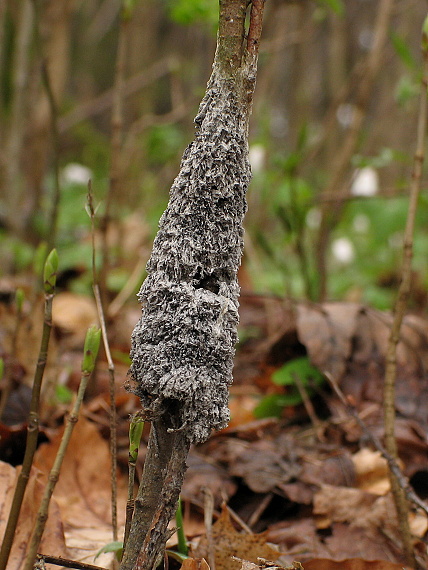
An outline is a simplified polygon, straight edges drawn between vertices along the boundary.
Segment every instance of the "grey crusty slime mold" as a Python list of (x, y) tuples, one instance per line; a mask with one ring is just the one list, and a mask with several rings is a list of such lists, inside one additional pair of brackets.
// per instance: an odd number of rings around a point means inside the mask
[(130, 377), (133, 381), (132, 390), (140, 397), (145, 419), (157, 419), (170, 404), (179, 408), (180, 425), (173, 427), (184, 431), (190, 442), (202, 442), (208, 438), (212, 430), (224, 428), (229, 421), (228, 388), (232, 381), (233, 356), (237, 337), (239, 287), (237, 278), (243, 247), (243, 219), (246, 208), (245, 196), (250, 178), (247, 147), (247, 116), (241, 114), (238, 100), (228, 87), (226, 79), (220, 80), (214, 70), (195, 121), (196, 129), (194, 140), (184, 152), (179, 173), (172, 186), (168, 205), (159, 223), (159, 229), (147, 267), (148, 275), (141, 288), (139, 298), (143, 305), (141, 318), (132, 334)]

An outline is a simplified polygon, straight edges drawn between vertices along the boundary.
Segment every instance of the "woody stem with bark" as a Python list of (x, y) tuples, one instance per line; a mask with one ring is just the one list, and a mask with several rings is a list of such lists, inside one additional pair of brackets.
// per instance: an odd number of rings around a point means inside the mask
[[(395, 384), (397, 372), (397, 356), (396, 351), (400, 336), (400, 331), (407, 305), (411, 283), (411, 267), (413, 252), (413, 238), (418, 199), (420, 191), (425, 144), (427, 113), (428, 63), (428, 16), (424, 25), (422, 44), (423, 57), (424, 61), (420, 100), (416, 146), (409, 195), (409, 205), (404, 237), (403, 247), (404, 251), (400, 285), (394, 308), (394, 316), (389, 339), (386, 360), (386, 366), (384, 386), (384, 411), (385, 445), (387, 451), (392, 457), (397, 458), (397, 447), (395, 437)], [(390, 471), (391, 486), (394, 498), (407, 564), (417, 568), (408, 521), (408, 506), (405, 495), (404, 490), (394, 472)]]
[(196, 129), (195, 138), (184, 153), (179, 174), (171, 189), (168, 206), (161, 219), (148, 266), (148, 275), (140, 291), (140, 298), (144, 302), (142, 316), (133, 331), (130, 374), (143, 407), (141, 418), (153, 421), (141, 485), (136, 499), (133, 519), (120, 570), (153, 570), (162, 556), (169, 533), (167, 526), (175, 511), (186, 468), (186, 459), (191, 443), (205, 441), (213, 429), (224, 427), (228, 421), (227, 395), (232, 373), (234, 346), (236, 339), (238, 294), (237, 273), (242, 253), (243, 239), (242, 219), (245, 211), (245, 195), (250, 177), (248, 154), (247, 132), (254, 88), (264, 0), (254, 0), (251, 10), (248, 38), (245, 43), (245, 24), (248, 0), (220, 0), (219, 25), (216, 54), (212, 74), (195, 120)]

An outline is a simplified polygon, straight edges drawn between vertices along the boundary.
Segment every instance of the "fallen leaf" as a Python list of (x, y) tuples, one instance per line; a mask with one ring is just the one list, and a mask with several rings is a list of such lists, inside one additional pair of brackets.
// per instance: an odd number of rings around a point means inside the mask
[(83, 344), (88, 327), (94, 324), (98, 324), (98, 316), (95, 301), (89, 297), (69, 292), (61, 292), (55, 296), (53, 303), (53, 308), (52, 321), (54, 326), (58, 328), (67, 335), (67, 343), (70, 348), (79, 347)]
[[(60, 508), (65, 527), (67, 546), (77, 550), (89, 563), (100, 548), (112, 541), (111, 518), (111, 471), (108, 444), (101, 438), (95, 425), (81, 416), (74, 429), (62, 466), (59, 479), (53, 495)], [(49, 444), (43, 444), (36, 452), (35, 465), (47, 476), (52, 465), (62, 436), (60, 431)], [(119, 475), (118, 480), (118, 525), (124, 525), (126, 498), (126, 482)]]
[[(268, 560), (277, 560), (280, 554), (278, 550), (267, 544), (266, 533), (254, 534), (242, 534), (236, 531), (231, 521), (226, 507), (223, 507), (221, 515), (212, 527), (211, 545), (215, 559), (215, 566), (216, 570), (240, 570), (240, 563), (232, 558), (235, 557), (257, 563), (258, 558), (262, 557)], [(200, 540), (196, 550), (196, 556), (201, 557), (208, 558), (208, 553), (209, 545), (207, 537), (203, 536)]]
[(207, 459), (193, 450), (190, 451), (187, 461), (188, 466), (181, 492), (182, 499), (190, 501), (199, 506), (203, 506), (204, 502), (204, 489), (209, 488), (213, 495), (216, 507), (220, 507), (223, 501), (226, 501), (235, 494), (237, 487), (230, 474), (223, 468)]
[[(20, 570), (24, 563), (28, 545), (41, 501), (43, 496), (44, 486), (40, 472), (33, 468), (28, 482), (21, 510), (7, 567), (8, 570)], [(40, 552), (46, 552), (52, 555), (66, 557), (68, 553), (66, 548), (60, 511), (54, 499), (50, 504), (48, 518), (40, 547)], [(14, 468), (5, 462), (0, 462), (0, 539), (3, 538), (12, 501), (14, 491), (20, 470)]]
[(208, 564), (204, 558), (196, 558), (198, 559), (192, 558), (187, 558), (183, 563), (181, 567), (181, 570), (210, 570), (210, 568)]
[(325, 559), (314, 559), (304, 563), (304, 570), (405, 570), (402, 564), (397, 564), (387, 561), (380, 560), (368, 561), (360, 559), (348, 559), (340, 561), (336, 561)]
[(374, 451), (367, 448), (362, 448), (351, 457), (355, 467), (356, 477), (356, 483), (358, 488), (377, 495), (385, 495), (390, 489), (390, 485), (388, 464), (379, 451)]
[(274, 570), (304, 570), (302, 565), (298, 562), (295, 562), (290, 566), (285, 567), (269, 561), (259, 558), (257, 564), (244, 560), (234, 557), (237, 560), (242, 564), (240, 570), (268, 570), (266, 569)]

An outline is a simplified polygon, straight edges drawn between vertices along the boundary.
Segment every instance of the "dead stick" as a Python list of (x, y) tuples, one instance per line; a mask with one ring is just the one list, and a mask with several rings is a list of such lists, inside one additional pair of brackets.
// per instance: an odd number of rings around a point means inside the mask
[(37, 557), (42, 560), (46, 563), (67, 568), (70, 568), (78, 570), (106, 570), (105, 568), (98, 566), (76, 561), (59, 557), (52, 556), (43, 554), (38, 554)]

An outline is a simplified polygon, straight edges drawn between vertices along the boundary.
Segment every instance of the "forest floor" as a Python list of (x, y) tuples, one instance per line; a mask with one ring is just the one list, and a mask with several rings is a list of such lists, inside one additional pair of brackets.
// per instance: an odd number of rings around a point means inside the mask
[[(238, 347), (230, 401), (231, 425), (191, 451), (182, 496), (184, 508), (184, 529), (196, 559), (204, 558), (208, 563), (191, 562), (182, 567), (219, 569), (286, 568), (296, 560), (307, 570), (388, 570), (404, 568), (401, 542), (390, 488), (387, 464), (375, 442), (383, 437), (382, 388), (390, 315), (357, 304), (345, 302), (318, 304), (294, 302), (243, 292), (241, 299), (240, 343)], [(61, 471), (40, 552), (109, 567), (112, 554), (102, 554), (94, 561), (95, 554), (112, 539), (110, 506), (109, 409), (108, 368), (105, 356), (101, 353), (96, 375), (92, 380)], [(61, 438), (64, 417), (79, 381), (83, 342), (87, 326), (96, 320), (96, 308), (91, 298), (60, 291), (54, 301), (54, 329), (44, 381), (41, 437), (8, 569), (19, 570), (45, 481)], [(12, 284), (3, 283), (0, 307), (0, 352), (14, 388), (0, 427), (0, 537), (4, 531), (5, 521), (24, 447), (31, 380), (39, 349), (42, 318), (42, 299), (26, 304), (18, 324)], [(398, 369), (396, 391), (396, 432), (401, 468), (421, 500), (428, 498), (428, 320), (411, 314), (405, 318), (398, 350)], [(123, 306), (109, 324), (110, 345), (115, 362), (116, 401), (118, 417), (118, 518), (120, 538), (125, 519), (129, 416), (139, 410), (139, 401), (123, 387), (127, 377), (130, 334), (141, 313), (137, 303)], [(428, 567), (427, 545), (428, 521), (425, 513), (411, 505), (410, 525), (421, 566)], [(141, 474), (149, 426), (145, 426), (137, 470)], [(308, 361), (325, 375), (313, 384)], [(292, 369), (283, 366), (291, 362), (299, 363)], [(295, 382), (291, 385), (284, 377), (289, 374)], [(257, 558), (277, 562), (270, 565)]]

